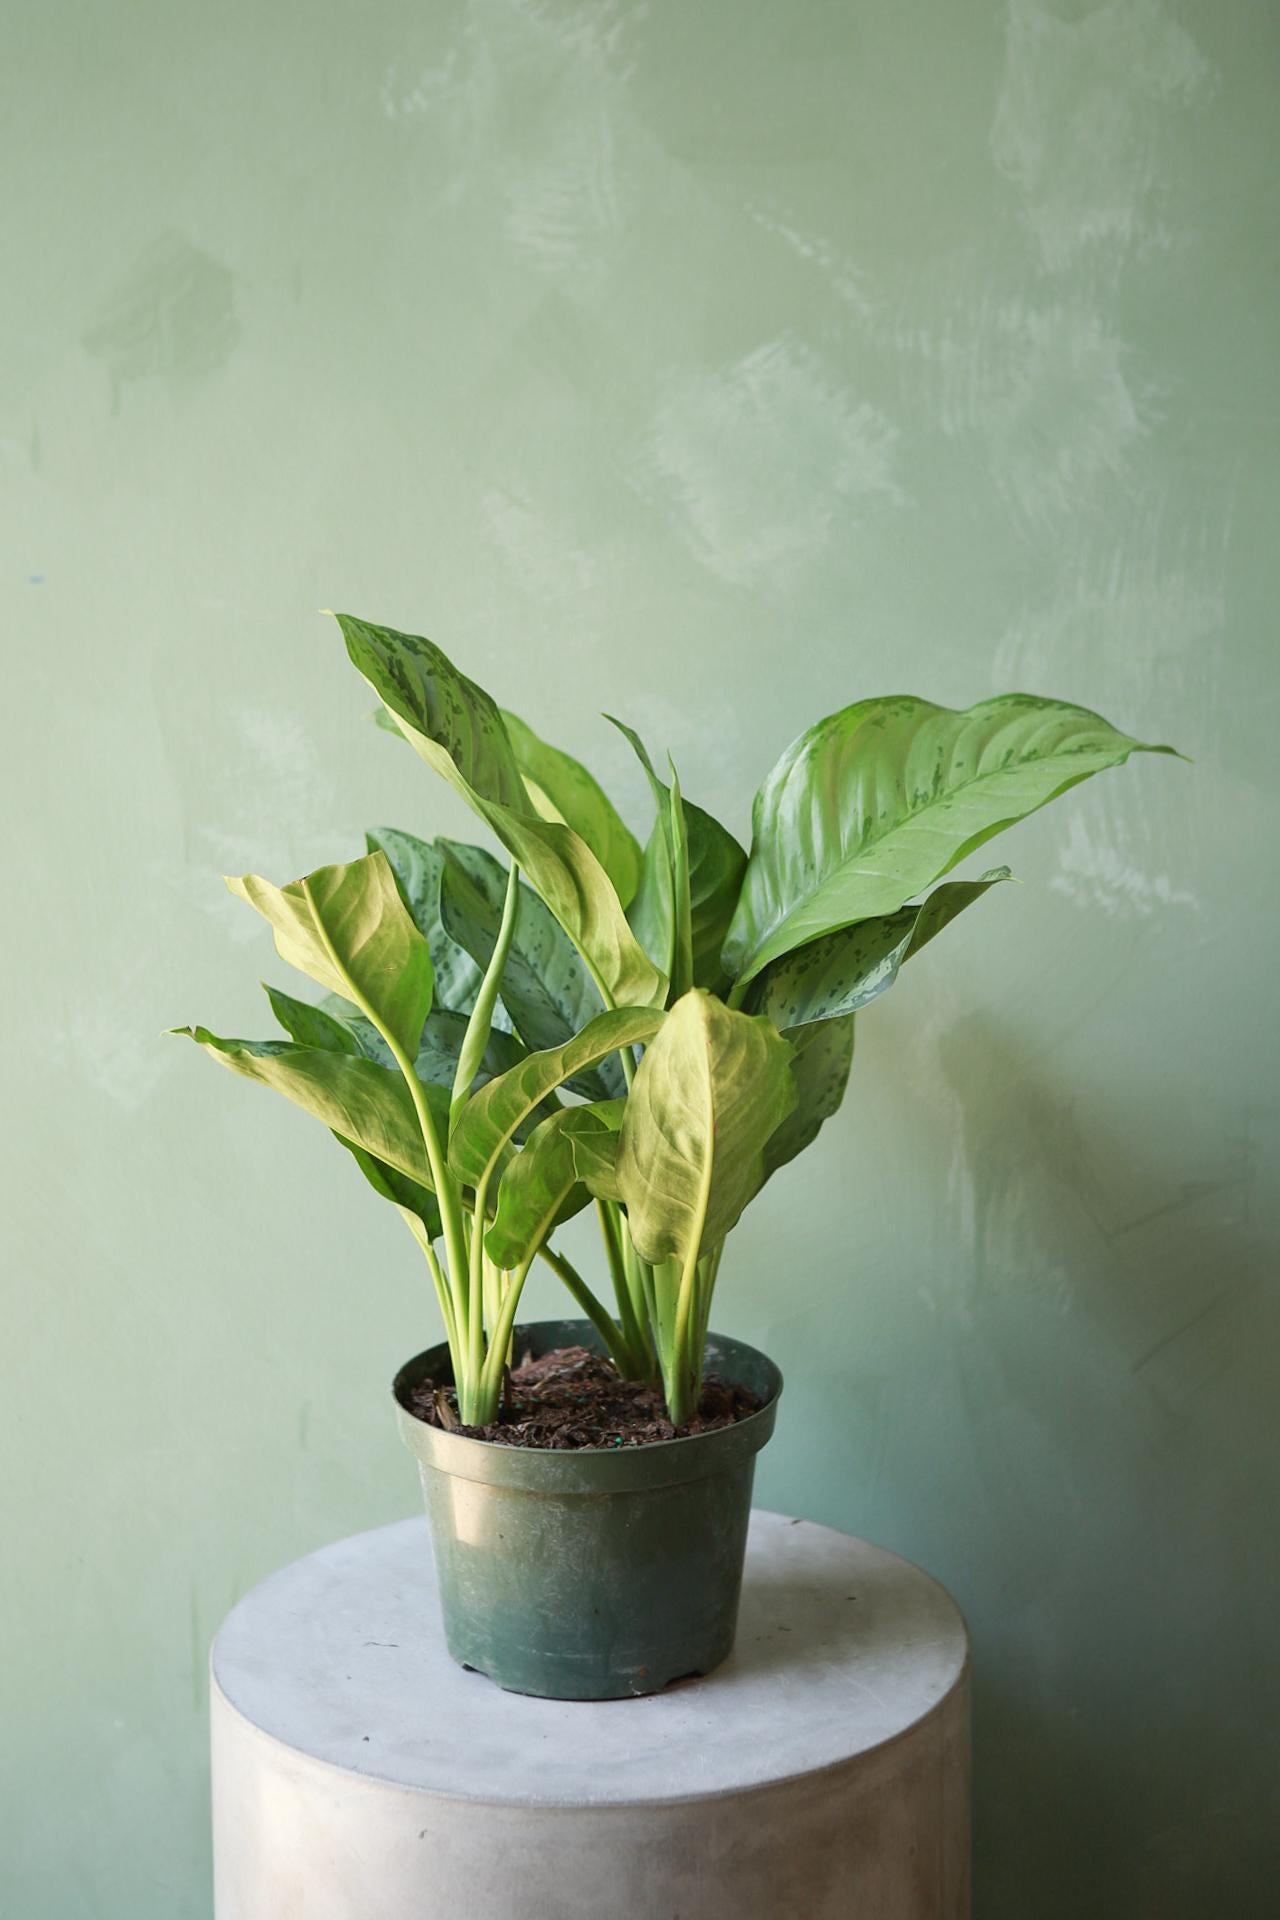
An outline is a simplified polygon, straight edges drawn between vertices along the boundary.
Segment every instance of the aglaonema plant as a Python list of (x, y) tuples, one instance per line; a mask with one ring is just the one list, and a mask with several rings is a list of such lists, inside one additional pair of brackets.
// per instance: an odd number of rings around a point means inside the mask
[[(374, 1188), (399, 1208), (429, 1264), (448, 1340), (461, 1419), (480, 1426), (496, 1417), (521, 1289), (538, 1256), (558, 1272), (625, 1377), (660, 1377), (672, 1423), (683, 1427), (696, 1407), (712, 1300), (727, 1235), (769, 1177), (811, 1143), (842, 1101), (852, 1061), (854, 1017), (894, 983), (902, 966), (1010, 871), (950, 882), (943, 877), (991, 838), (1090, 776), (1148, 748), (1082, 707), (1023, 694), (1003, 695), (958, 712), (909, 696), (859, 701), (816, 723), (786, 751), (755, 796), (750, 854), (712, 815), (683, 796), (674, 766), (663, 780), (635, 732), (616, 721), (639, 757), (654, 798), (654, 822), (642, 849), (588, 770), (495, 703), (429, 640), (340, 614), (348, 655), (382, 701), (379, 717), (459, 792), (506, 854), (387, 829), (369, 833), (365, 857), (278, 888), (252, 875), (228, 884), (271, 923), (279, 955), (328, 992), (319, 1006), (268, 989), (286, 1041), (248, 1042), (182, 1028), (224, 1064), (281, 1092), (328, 1124)], [(551, 1240), (559, 1224), (594, 1204), (614, 1299), (608, 1308)]]

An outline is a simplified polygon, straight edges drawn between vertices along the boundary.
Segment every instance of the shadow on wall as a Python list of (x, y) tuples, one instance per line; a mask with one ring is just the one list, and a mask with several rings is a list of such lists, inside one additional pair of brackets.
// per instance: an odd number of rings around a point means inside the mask
[(1241, 1606), (1246, 1591), (1280, 1590), (1278, 1530), (1259, 1535), (1257, 1513), (1280, 1510), (1273, 1438), (1280, 1315), (1250, 1205), (1256, 1179), (1247, 1137), (1232, 1138), (1210, 1107), (1186, 1120), (1184, 1165), (1219, 1168), (1215, 1178), (1190, 1183), (1084, 1104), (1079, 1077), (1050, 1079), (1040, 1061), (1011, 1043), (1007, 1027), (977, 1013), (951, 1027), (938, 1048), (965, 1178), (953, 1184), (971, 1200), (969, 1295), (956, 1305), (961, 1406), (951, 1417), (973, 1434), (975, 1486), (956, 1482), (976, 1530), (961, 1594), (974, 1636), (977, 1911), (1035, 1912), (1038, 1920), (1076, 1920), (1090, 1912), (1163, 1920), (1269, 1912), (1275, 1884), (1259, 1837), (1275, 1831), (1278, 1774), (1258, 1767), (1258, 1730), (1280, 1717), (1280, 1670), (1258, 1611)]

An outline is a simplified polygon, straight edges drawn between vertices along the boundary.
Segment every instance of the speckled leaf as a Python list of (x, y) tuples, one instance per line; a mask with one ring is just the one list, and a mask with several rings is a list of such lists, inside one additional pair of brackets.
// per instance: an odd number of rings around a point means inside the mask
[[(316, 1117), (346, 1142), (352, 1142), (419, 1185), (430, 1186), (431, 1176), (414, 1107), (402, 1075), (364, 1057), (280, 1041), (256, 1042), (216, 1036), (204, 1027), (172, 1030), (190, 1038), (227, 1068), (275, 1090)], [(447, 1126), (448, 1097), (441, 1088), (427, 1087), (427, 1096), (441, 1127)]]
[(668, 790), (658, 776), (645, 746), (636, 731), (610, 714), (605, 716), (629, 742), (649, 781), (654, 796), (656, 812), (653, 826), (644, 848), (637, 889), (628, 907), (628, 919), (635, 935), (656, 967), (669, 978), (672, 974), (675, 940), (675, 894), (669, 822), (670, 808)]
[(492, 698), (459, 670), (431, 640), (340, 613), (337, 618), (351, 660), (392, 713), (416, 750), (471, 803), (474, 795), (521, 812), (528, 812), (530, 803), (504, 723)]
[(639, 845), (592, 774), (575, 758), (543, 741), (521, 718), (506, 709), (501, 713), (525, 786), (538, 812), (546, 819), (563, 821), (593, 849), (609, 877), (624, 909), (634, 894), (639, 880), (641, 855)]
[(227, 879), (227, 887), (258, 910), (272, 926), (279, 956), (331, 991), (365, 1004), (380, 1024), (407, 1051), (415, 1048), (432, 1001), (433, 977), (429, 947), (404, 906), (389, 863), (380, 851), (350, 863), (322, 868), (281, 889), (255, 875)]
[(508, 1140), (546, 1097), (570, 1079), (624, 1046), (648, 1045), (660, 1029), (664, 1016), (654, 1009), (616, 1009), (602, 1014), (564, 1046), (531, 1054), (525, 1061), (481, 1090), (468, 1103), (455, 1125), (449, 1148), (450, 1167), (458, 1177), (474, 1187), (492, 1167)]
[(404, 831), (377, 827), (365, 835), (369, 851), (382, 850), (391, 865), (402, 899), (430, 948), (435, 977), (434, 1006), (466, 1014), (472, 1010), (483, 973), (472, 956), (452, 939), (441, 922), (440, 893), (444, 861), (438, 843), (430, 843)]
[(689, 833), (678, 775), (673, 762), (667, 757), (671, 778), (668, 797), (667, 824), (671, 855), (673, 918), (672, 962), (668, 993), (669, 1002), (673, 1004), (693, 987), (692, 913)]
[(655, 968), (632, 933), (611, 880), (595, 853), (572, 827), (543, 819), (533, 808), (498, 709), (488, 695), (453, 668), (439, 649), (426, 640), (338, 615), (351, 658), (392, 712), (405, 738), (452, 785), (491, 828), (585, 958), (605, 999), (615, 1005), (661, 1006), (666, 998), (666, 977)]
[(684, 808), (689, 840), (692, 958), (694, 983), (719, 994), (729, 980), (720, 961), (721, 947), (738, 899), (748, 856), (733, 835), (713, 816), (686, 798)]
[(792, 1069), (797, 1091), (796, 1106), (770, 1137), (763, 1149), (766, 1179), (813, 1143), (824, 1123), (839, 1109), (844, 1095), (854, 1053), (854, 1017), (850, 1014), (841, 1018), (821, 1020), (799, 1027), (786, 1036), (792, 1044)]
[(757, 794), (753, 816), (753, 847), (724, 951), (725, 969), (742, 984), (779, 956), (853, 922), (895, 912), (984, 842), (1096, 772), (1121, 763), (1134, 751), (1173, 752), (1134, 741), (1089, 710), (1046, 699), (1014, 693), (956, 712), (910, 696), (862, 701), (820, 721), (788, 748)]
[(617, 1159), (617, 1179), (635, 1245), (645, 1260), (685, 1259), (700, 1246), (712, 1247), (723, 1239), (765, 1178), (765, 1144), (795, 1105), (797, 1095), (791, 1068), (791, 1047), (766, 1019), (735, 1012), (704, 990), (693, 989), (675, 1005), (641, 1061), (625, 1108)]
[[(543, 1050), (563, 1044), (604, 1010), (601, 997), (580, 955), (538, 895), (521, 882), (514, 930), (502, 980), (504, 1000), (523, 1041), (532, 1049)], [(452, 939), (482, 967), (487, 966), (496, 942), (504, 911), (507, 876), (502, 864), (480, 849), (442, 840), (437, 843), (446, 869), (440, 898), (443, 923)], [(569, 1082), (572, 1090), (589, 1099), (616, 1097), (626, 1091), (620, 1065), (612, 1058)]]
[(1011, 879), (1009, 868), (998, 868), (974, 882), (948, 882), (936, 888), (923, 903), (905, 907), (896, 914), (864, 920), (801, 947), (771, 963), (758, 978), (748, 1003), (752, 1011), (764, 1013), (781, 1029), (792, 1029), (810, 1022), (830, 1020), (861, 1010), (893, 984), (903, 963), (916, 954), (953, 919), (997, 883)]
[[(419, 1079), (428, 1085), (453, 1090), (458, 1061), (467, 1026), (467, 1016), (445, 1009), (433, 1010), (425, 1022), (415, 1056), (415, 1070)], [(346, 1028), (361, 1055), (389, 1068), (395, 1065), (393, 1056), (377, 1029), (353, 1007), (332, 995), (320, 1010)], [(495, 1029), (490, 1033), (473, 1086), (475, 1091), (528, 1056), (528, 1048), (510, 1031)]]
[(485, 1239), (485, 1250), (496, 1265), (510, 1270), (529, 1257), (557, 1225), (572, 1217), (590, 1202), (591, 1194), (582, 1181), (577, 1148), (589, 1157), (594, 1147), (602, 1162), (599, 1143), (604, 1141), (608, 1158), (616, 1147), (624, 1101), (563, 1109), (537, 1126), (522, 1151), (512, 1157), (503, 1172), (494, 1222)]
[[(687, 847), (688, 937), (692, 984), (721, 993), (728, 980), (720, 961), (721, 948), (740, 893), (748, 856), (733, 836), (712, 815), (679, 792), (676, 784)], [(640, 885), (627, 913), (634, 931), (651, 958), (671, 976), (679, 943), (676, 910), (682, 896), (676, 884), (676, 840), (673, 836), (672, 791), (658, 776), (643, 742), (632, 728), (607, 715), (628, 740), (641, 762), (653, 791), (658, 814), (644, 850)], [(680, 997), (673, 977), (671, 997)]]

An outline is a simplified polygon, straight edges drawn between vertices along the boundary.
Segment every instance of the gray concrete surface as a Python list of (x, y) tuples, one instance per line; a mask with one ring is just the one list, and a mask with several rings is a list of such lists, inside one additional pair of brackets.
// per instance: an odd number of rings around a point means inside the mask
[(594, 1703), (551, 1702), (512, 1696), (449, 1661), (440, 1631), (425, 1521), (414, 1519), (338, 1542), (276, 1573), (231, 1612), (213, 1647), (212, 1709), (216, 1920), (604, 1920), (962, 1920), (969, 1910), (969, 1746), (966, 1630), (955, 1606), (935, 1581), (895, 1556), (827, 1528), (759, 1511), (753, 1517), (738, 1639), (732, 1658), (714, 1674), (646, 1699)]

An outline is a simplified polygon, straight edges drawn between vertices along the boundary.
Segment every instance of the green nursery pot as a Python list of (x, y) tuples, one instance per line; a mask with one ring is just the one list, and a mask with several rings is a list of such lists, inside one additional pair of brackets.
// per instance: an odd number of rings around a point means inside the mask
[[(729, 1655), (734, 1639), (756, 1454), (771, 1437), (783, 1378), (770, 1359), (746, 1343), (708, 1335), (705, 1369), (753, 1390), (765, 1403), (757, 1413), (727, 1428), (641, 1447), (568, 1450), (512, 1448), (426, 1425), (407, 1409), (408, 1391), (427, 1377), (440, 1384), (452, 1379), (447, 1345), (432, 1347), (401, 1368), (393, 1386), (401, 1435), (418, 1462), (434, 1548), (447, 1644), (454, 1659), (514, 1692), (561, 1699), (601, 1699), (653, 1693), (679, 1677), (708, 1673)], [(589, 1321), (550, 1321), (516, 1328), (515, 1349), (536, 1354), (572, 1344), (601, 1349)]]

